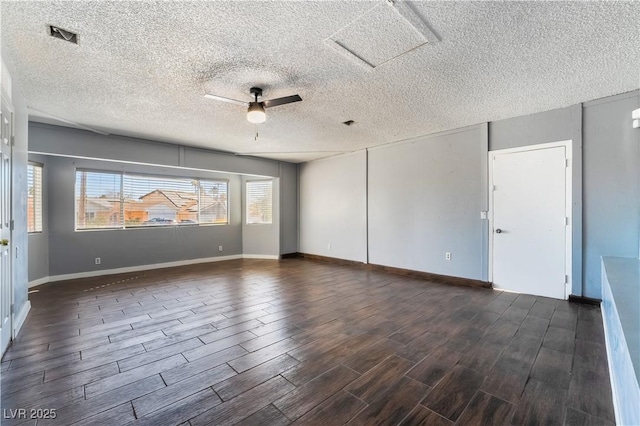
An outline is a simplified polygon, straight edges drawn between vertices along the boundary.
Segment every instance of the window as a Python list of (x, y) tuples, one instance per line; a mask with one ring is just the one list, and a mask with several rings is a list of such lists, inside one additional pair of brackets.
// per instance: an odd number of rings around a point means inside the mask
[(42, 175), (43, 169), (42, 165), (34, 163), (29, 163), (27, 176), (28, 182), (28, 196), (27, 209), (28, 221), (27, 225), (29, 233), (43, 232), (43, 186)]
[(122, 174), (114, 172), (105, 172), (81, 170), (76, 170), (76, 177), (75, 197), (76, 201), (76, 229), (99, 229), (118, 228), (122, 227), (121, 212), (121, 196)]
[(227, 193), (228, 187), (227, 182), (219, 181), (210, 181), (200, 180), (200, 188), (199, 192), (200, 196), (200, 212), (199, 223), (204, 224), (228, 224), (227, 205), (228, 207), (227, 199), (228, 195)]
[(247, 224), (272, 224), (272, 180), (267, 181), (246, 181), (246, 208)]
[(182, 223), (198, 223), (198, 180), (169, 178), (140, 175), (124, 175), (125, 204), (124, 208), (125, 226), (158, 226)]
[(77, 170), (76, 175), (76, 229), (125, 228), (153, 227), (179, 225), (228, 224), (228, 205), (227, 201), (228, 185), (226, 181), (168, 177), (124, 173)]

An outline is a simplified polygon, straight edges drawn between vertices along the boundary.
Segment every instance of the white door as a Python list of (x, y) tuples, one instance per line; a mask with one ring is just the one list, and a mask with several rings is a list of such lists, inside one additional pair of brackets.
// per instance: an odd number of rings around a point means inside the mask
[[(11, 176), (11, 151), (12, 113), (3, 98), (1, 105), (0, 125), (1, 129), (0, 134), (0, 240), (5, 240), (10, 243), (10, 224)], [(0, 331), (1, 339), (0, 354), (4, 352), (11, 338), (12, 320), (12, 314), (11, 310), (12, 302), (11, 265), (10, 245), (0, 245)]]
[(561, 299), (566, 299), (567, 261), (567, 173), (566, 146), (559, 146), (542, 149), (533, 149), (521, 151), (492, 152), (492, 210), (492, 280), (495, 288)]

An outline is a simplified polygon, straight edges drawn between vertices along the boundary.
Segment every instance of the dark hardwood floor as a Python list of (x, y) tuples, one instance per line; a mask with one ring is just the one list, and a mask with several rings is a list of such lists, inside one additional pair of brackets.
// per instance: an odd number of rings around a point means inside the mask
[[(601, 316), (597, 307), (491, 290), (430, 283), (423, 280), (298, 259), (278, 261), (240, 260), (47, 284), (30, 295), (32, 310), (21, 334), (6, 353), (1, 363), (3, 425), (25, 424), (144, 425), (330, 425), (347, 423), (357, 425), (502, 425), (583, 424), (612, 425), (614, 420)], [(50, 415), (53, 409), (57, 418), (36, 420), (29, 417)]]

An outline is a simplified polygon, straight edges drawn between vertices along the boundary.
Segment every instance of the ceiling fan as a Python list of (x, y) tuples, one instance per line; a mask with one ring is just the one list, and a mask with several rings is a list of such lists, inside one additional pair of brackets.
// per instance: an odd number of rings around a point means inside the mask
[(205, 98), (217, 100), (244, 106), (248, 106), (247, 115), (247, 121), (257, 124), (266, 122), (266, 117), (265, 108), (270, 108), (295, 102), (302, 101), (302, 99), (298, 94), (269, 100), (258, 101), (258, 97), (262, 97), (262, 89), (257, 87), (252, 87), (250, 90), (250, 94), (256, 99), (252, 102), (241, 101), (210, 94), (204, 94)]

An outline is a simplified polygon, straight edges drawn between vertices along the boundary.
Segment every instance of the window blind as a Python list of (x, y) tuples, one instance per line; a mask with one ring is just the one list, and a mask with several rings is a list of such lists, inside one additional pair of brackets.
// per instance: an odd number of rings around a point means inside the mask
[(124, 184), (125, 202), (124, 206), (125, 226), (157, 226), (179, 224), (198, 224), (198, 181), (184, 178), (175, 178), (124, 174)]
[[(76, 205), (77, 229), (153, 227), (162, 226), (208, 224), (228, 224), (228, 181), (223, 181), (124, 173), (78, 170), (76, 174)], [(99, 211), (100, 206), (105, 208)]]
[(266, 181), (246, 181), (246, 212), (247, 224), (272, 224), (272, 180)]
[(115, 172), (106, 172), (83, 170), (76, 170), (76, 186), (75, 190), (76, 196), (76, 229), (94, 229), (115, 228), (122, 227), (121, 200), (121, 194), (122, 174)]
[(216, 224), (228, 224), (228, 186), (227, 182), (221, 181), (200, 180), (200, 188), (199, 193), (200, 199), (199, 204), (200, 208), (199, 210), (200, 214), (199, 221), (203, 224), (211, 223)]
[(28, 168), (28, 173), (27, 177), (28, 183), (27, 217), (28, 221), (27, 225), (29, 233), (42, 232), (43, 230), (43, 172), (42, 165), (29, 163)]

